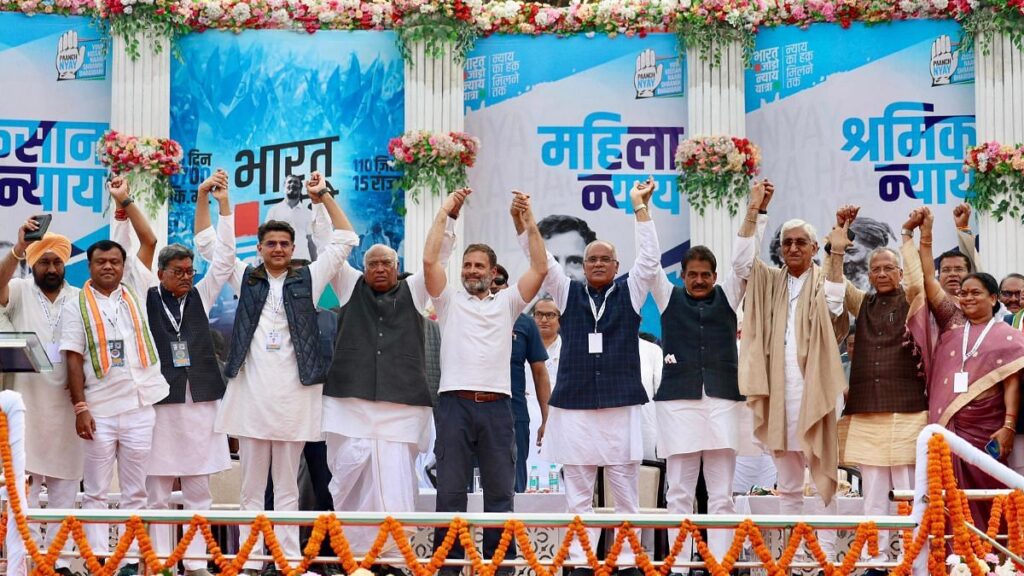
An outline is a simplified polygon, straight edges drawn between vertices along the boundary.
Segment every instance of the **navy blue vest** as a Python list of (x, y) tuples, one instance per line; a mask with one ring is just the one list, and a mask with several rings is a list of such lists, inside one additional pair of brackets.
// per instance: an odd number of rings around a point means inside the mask
[(693, 400), (702, 398), (702, 392), (711, 397), (740, 401), (744, 400), (738, 389), (738, 356), (736, 342), (737, 318), (722, 288), (716, 285), (710, 296), (702, 300), (694, 299), (681, 287), (674, 288), (668, 305), (661, 316), (664, 355), (674, 355), (676, 363), (664, 364), (661, 383), (655, 397), (655, 401), (687, 399)]
[[(283, 289), (283, 301), (290, 334), (297, 359), (300, 382), (304, 385), (323, 384), (329, 365), (329, 360), (321, 353), (320, 336), (315, 305), (313, 301), (312, 281), (308, 267), (288, 270)], [(239, 299), (232, 334), (229, 356), (225, 370), (226, 376), (230, 378), (236, 377), (250, 350), (251, 343), (269, 293), (269, 282), (265, 268), (262, 264), (259, 268), (247, 267), (241, 283)]]
[(157, 404), (181, 404), (186, 402), (186, 382), (194, 402), (214, 401), (223, 398), (225, 385), (215, 353), (208, 318), (199, 294), (195, 286), (191, 289), (184, 307), (183, 318), (177, 318), (180, 322), (181, 338), (187, 343), (190, 367), (174, 367), (170, 343), (178, 339), (173, 326), (166, 314), (167, 310), (176, 316), (180, 309), (176, 301), (169, 303), (165, 301), (167, 296), (158, 285), (149, 289), (146, 303), (151, 330), (160, 360), (161, 371), (170, 386), (169, 395)]
[(604, 299), (608, 300), (597, 328), (603, 335), (603, 354), (589, 354), (588, 334), (595, 332), (595, 322), (585, 285), (576, 281), (571, 282), (566, 306), (560, 319), (562, 343), (557, 380), (549, 405), (565, 409), (600, 409), (645, 404), (648, 400), (641, 378), (638, 336), (641, 317), (632, 307), (627, 280), (623, 277), (614, 282), (614, 290), (610, 290), (611, 285), (600, 291), (591, 288), (591, 293), (599, 298), (597, 308)]

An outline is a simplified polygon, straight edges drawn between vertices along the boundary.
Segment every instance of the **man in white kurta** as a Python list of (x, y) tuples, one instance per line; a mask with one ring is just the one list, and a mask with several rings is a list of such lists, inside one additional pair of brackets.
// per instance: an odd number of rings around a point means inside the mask
[[(628, 277), (616, 279), (618, 263), (614, 247), (604, 241), (595, 241), (586, 248), (584, 262), (585, 284), (571, 280), (556, 260), (548, 253), (548, 271), (543, 288), (552, 298), (561, 313), (560, 321), (562, 345), (556, 383), (550, 400), (549, 418), (541, 453), (544, 458), (563, 465), (567, 506), (570, 513), (591, 513), (598, 468), (603, 467), (611, 488), (617, 513), (637, 513), (639, 506), (639, 468), (643, 458), (642, 415), (641, 406), (649, 400), (641, 381), (638, 335), (641, 308), (660, 269), (660, 260), (655, 231), (646, 206), (655, 189), (653, 181), (635, 185), (630, 195), (636, 217), (637, 257)], [(582, 547), (574, 540), (568, 564), (576, 565), (573, 576), (589, 574)], [(632, 566), (635, 552), (627, 543), (618, 558), (618, 566)], [(591, 528), (589, 532), (592, 546), (596, 546), (599, 530)]]
[[(169, 387), (162, 374), (150, 331), (146, 307), (140, 297), (149, 287), (144, 281), (147, 268), (139, 258), (128, 258), (125, 249), (114, 241), (102, 240), (88, 248), (90, 277), (76, 298), (65, 302), (60, 350), (65, 352), (71, 398), (76, 416), (75, 429), (84, 440), (83, 509), (105, 509), (116, 462), (121, 493), (120, 509), (139, 510), (147, 507), (146, 477), (155, 421), (154, 405), (168, 395)], [(111, 183), (111, 193), (126, 211), (137, 232), (147, 226), (139, 208), (130, 200), (127, 182), (118, 176)], [(109, 548), (109, 529), (103, 524), (89, 524), (84, 528), (93, 551), (103, 551)], [(130, 552), (138, 549), (135, 541)]]
[[(400, 281), (398, 275), (398, 254), (388, 246), (376, 243), (364, 253), (363, 272), (346, 263), (330, 281), (341, 306), (336, 350), (324, 389), (322, 429), (326, 438), (328, 464), (333, 475), (329, 487), (336, 511), (414, 512), (417, 489), (416, 457), (429, 446), (432, 432), (432, 403), (425, 372), (425, 336), (423, 315), (430, 302), (421, 270)], [(377, 527), (352, 527), (345, 530), (354, 554), (363, 555), (370, 549), (378, 532)], [(447, 219), (441, 258), (446, 266), (455, 238), (456, 213)], [(328, 213), (319, 205), (314, 212), (314, 234), (319, 244), (323, 244)], [(393, 542), (389, 541), (384, 556), (397, 557)]]
[[(199, 186), (195, 218), (195, 243), (215, 253), (206, 275), (193, 287), (194, 268), (191, 251), (180, 245), (170, 245), (161, 251), (159, 261), (160, 277), (140, 265), (134, 269), (142, 276), (139, 283), (150, 286), (147, 296), (155, 342), (160, 349), (163, 326), (169, 326), (177, 332), (176, 345), (184, 343), (182, 367), (161, 365), (171, 386), (171, 395), (154, 407), (156, 418), (146, 484), (150, 509), (169, 509), (175, 480), (180, 478), (184, 509), (207, 510), (213, 506), (209, 475), (231, 468), (227, 436), (214, 431), (213, 426), (220, 401), (207, 398), (222, 396), (224, 389), (221, 374), (199, 374), (201, 400), (196, 400), (196, 388), (187, 376), (179, 376), (178, 371), (183, 368), (215, 370), (218, 365), (210, 347), (196, 346), (197, 340), (209, 341), (209, 326), (202, 317), (208, 315), (225, 283), (234, 272), (235, 258), (234, 223), (227, 192), (228, 185), (226, 172), (220, 171)], [(176, 542), (177, 527), (172, 525), (151, 525), (155, 551), (163, 557), (170, 554)], [(206, 572), (207, 560), (187, 559), (183, 562), (188, 576), (203, 576)], [(214, 195), (221, 210), (216, 230), (210, 226), (209, 195), (215, 187)], [(200, 535), (193, 539), (186, 552), (190, 556), (206, 554), (206, 542)], [(129, 240), (126, 224), (115, 222), (112, 226), (112, 236), (125, 245)], [(202, 307), (202, 315), (192, 316), (189, 299), (196, 297)], [(202, 384), (214, 381), (216, 390), (204, 389)], [(155, 316), (163, 314), (169, 322)]]
[[(232, 339), (251, 337), (250, 343), (235, 369), (238, 374), (231, 376), (233, 358), (229, 357), (227, 391), (217, 413), (215, 431), (238, 437), (242, 479), (240, 503), (242, 510), (263, 510), (268, 473), (272, 476), (274, 487), (274, 510), (279, 511), (298, 510), (297, 476), (303, 448), (306, 441), (319, 441), (322, 436), (322, 382), (303, 384), (296, 348), (293, 333), (297, 328), (289, 323), (285, 297), (310, 305), (319, 299), (331, 278), (337, 274), (358, 239), (344, 213), (326, 190), (326, 181), (315, 172), (306, 185), (314, 203), (323, 202), (330, 214), (335, 231), (316, 261), (308, 266), (309, 286), (294, 284), (287, 295), (285, 284), (293, 279), (290, 268), (296, 238), (294, 230), (266, 229), (271, 222), (263, 224), (259, 248), (264, 264), (254, 270), (238, 259), (229, 283), (240, 296), (240, 306)], [(243, 279), (258, 272), (265, 278), (269, 292), (249, 335), (239, 334), (238, 316), (252, 282), (243, 286)], [(298, 526), (275, 529), (287, 557), (300, 557)], [(251, 529), (244, 524), (240, 529), (240, 543), (245, 541)], [(260, 562), (247, 562), (245, 569), (258, 569)]]
[[(683, 288), (675, 286), (663, 271), (651, 290), (661, 317), (664, 356), (661, 387), (655, 395), (658, 457), (666, 459), (667, 501), (669, 512), (679, 514), (694, 514), (695, 493), (702, 466), (708, 491), (708, 514), (731, 514), (735, 512), (732, 496), (733, 475), (740, 443), (740, 424), (745, 405), (737, 384), (736, 313), (742, 301), (746, 278), (733, 269), (728, 272), (723, 283), (717, 286), (717, 263), (713, 253), (705, 246), (693, 246), (684, 257), (682, 265)], [(723, 558), (731, 542), (731, 530), (708, 530), (708, 541), (711, 552), (719, 559)], [(734, 260), (745, 262), (753, 258), (757, 245), (754, 237), (740, 237), (735, 241)], [(756, 221), (759, 231), (763, 231), (766, 217), (750, 216), (750, 226)], [(679, 561), (687, 561), (692, 555), (693, 542), (689, 541)], [(669, 530), (669, 542), (675, 542), (678, 530)]]
[[(74, 413), (66, 391), (67, 369), (59, 350), (64, 304), (77, 298), (78, 290), (65, 281), (65, 265), (71, 254), (71, 242), (67, 237), (48, 233), (42, 242), (30, 243), (24, 241), (24, 235), (31, 225), (27, 223), (19, 231), (19, 241), (0, 263), (0, 301), (11, 321), (13, 330), (36, 333), (46, 350), (54, 369), (47, 373), (22, 373), (8, 375), (8, 384), (22, 395), (26, 408), (25, 444), (27, 456), (26, 468), (32, 480), (28, 496), (28, 507), (39, 507), (42, 488), (46, 486), (48, 508), (74, 509), (83, 468), (83, 446), (73, 427)], [(32, 278), (10, 278), (21, 259), (27, 259), (33, 274)], [(42, 544), (48, 546), (57, 531), (56, 525), (50, 524)], [(69, 570), (69, 560), (62, 558), (55, 563), (59, 571)], [(37, 540), (41, 524), (31, 523), (30, 529)], [(73, 542), (69, 540), (64, 547), (67, 552), (71, 550)]]

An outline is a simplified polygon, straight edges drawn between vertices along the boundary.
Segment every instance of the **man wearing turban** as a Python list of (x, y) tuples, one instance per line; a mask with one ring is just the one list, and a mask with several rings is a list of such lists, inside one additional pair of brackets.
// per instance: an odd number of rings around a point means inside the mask
[[(65, 302), (77, 300), (78, 290), (65, 282), (65, 266), (71, 257), (72, 243), (63, 235), (46, 233), (40, 241), (30, 242), (25, 240), (25, 233), (39, 229), (37, 222), (30, 217), (20, 228), (17, 242), (0, 261), (0, 306), (5, 307), (15, 331), (36, 332), (55, 370), (48, 373), (22, 373), (13, 375), (13, 389), (22, 394), (25, 405), (25, 427), (26, 469), (32, 480), (28, 496), (28, 507), (39, 508), (39, 493), (45, 484), (48, 495), (48, 506), (52, 508), (74, 508), (79, 485), (83, 474), (83, 448), (75, 430), (73, 409), (65, 389), (67, 373), (58, 345), (60, 337)], [(26, 260), (32, 272), (32, 278), (12, 278), (21, 260)], [(71, 575), (67, 559), (56, 560), (57, 572), (67, 576)], [(57, 531), (57, 525), (50, 525), (43, 543), (48, 547)], [(30, 528), (38, 540), (39, 524), (31, 524)], [(73, 542), (69, 539), (64, 549), (70, 552)]]

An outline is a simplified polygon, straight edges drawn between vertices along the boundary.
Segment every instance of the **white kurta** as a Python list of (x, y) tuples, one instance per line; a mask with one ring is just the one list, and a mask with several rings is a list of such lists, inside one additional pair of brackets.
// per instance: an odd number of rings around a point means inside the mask
[[(707, 396), (705, 392), (701, 399), (684, 399), (655, 401), (658, 426), (657, 455), (661, 458), (679, 454), (688, 454), (710, 450), (725, 449), (738, 450), (740, 446), (740, 425), (745, 402)], [(745, 238), (737, 236), (733, 246), (734, 262), (721, 285), (730, 306), (734, 311), (738, 310), (742, 301), (750, 268), (767, 221), (766, 216), (759, 216), (755, 236)], [(651, 291), (660, 313), (664, 313), (668, 306), (675, 286), (662, 270)], [(700, 430), (699, 434), (679, 433), (687, 430)]]
[[(152, 449), (147, 471), (150, 476), (190, 476), (212, 474), (230, 468), (230, 456), (226, 434), (215, 432), (213, 427), (220, 401), (193, 402), (190, 389), (186, 385), (185, 403), (156, 405)], [(220, 217), (215, 232), (213, 227), (202, 230), (194, 238), (195, 244), (213, 252), (214, 256), (208, 272), (195, 286), (206, 314), (208, 315), (225, 283), (234, 272), (235, 258), (235, 234), (233, 217)], [(114, 221), (111, 234), (114, 241), (128, 241), (128, 223)], [(155, 287), (160, 285), (157, 276), (147, 269), (138, 266), (135, 273), (140, 275), (140, 283)], [(145, 300), (145, 295), (140, 293), (140, 299)], [(160, 321), (153, 319), (155, 326)]]
[[(55, 361), (52, 372), (36, 374), (28, 373), (11, 374), (7, 376), (9, 385), (22, 395), (26, 408), (26, 468), (29, 473), (70, 480), (81, 479), (83, 472), (83, 441), (76, 433), (73, 409), (67, 388), (67, 369), (60, 353), (50, 359)], [(15, 330), (36, 333), (45, 347), (56, 349), (60, 340), (65, 302), (77, 300), (79, 290), (65, 283), (56, 301), (50, 302), (36, 286), (32, 278), (10, 280), (9, 286), (9, 299), (6, 310)]]
[[(604, 466), (627, 464), (643, 460), (642, 405), (634, 405), (613, 408), (570, 410), (551, 406), (541, 454), (544, 459), (563, 464)], [(660, 250), (653, 222), (637, 222), (634, 229), (638, 246), (637, 257), (626, 281), (629, 291), (631, 304), (634, 310), (639, 313), (656, 277), (660, 272)], [(550, 294), (561, 312), (566, 309), (571, 281), (561, 266), (549, 252), (547, 273), (542, 289)], [(527, 252), (528, 240), (525, 233), (519, 236), (521, 247)]]
[[(226, 393), (217, 415), (215, 430), (230, 435), (273, 441), (317, 441), (321, 440), (322, 404), (322, 385), (305, 386), (300, 382), (297, 361), (283, 303), (284, 274), (277, 278), (269, 277), (270, 292), (253, 335), (248, 354), (237, 376), (229, 380)], [(320, 298), (329, 280), (342, 266), (353, 246), (358, 245), (358, 237), (351, 231), (335, 230), (332, 241), (309, 267), (312, 280), (312, 294), (314, 302)], [(239, 260), (235, 265), (235, 272), (229, 281), (238, 293), (247, 264)], [(280, 347), (274, 351), (267, 348), (272, 331), (280, 335)]]
[(371, 401), (355, 398), (345, 398), (323, 397), (323, 431), (353, 438), (375, 439), (412, 444), (421, 452), (426, 450), (430, 442), (433, 412), (431, 406), (415, 406), (379, 401)]

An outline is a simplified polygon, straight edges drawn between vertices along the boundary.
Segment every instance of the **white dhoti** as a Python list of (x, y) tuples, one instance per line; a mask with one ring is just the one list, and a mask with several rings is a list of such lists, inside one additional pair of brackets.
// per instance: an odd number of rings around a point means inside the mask
[[(806, 462), (803, 452), (788, 451), (775, 453), (774, 458), (777, 471), (777, 489), (779, 497), (780, 507), (779, 513), (783, 515), (799, 516), (803, 514), (805, 475)], [(835, 561), (837, 534), (835, 530), (817, 530), (816, 534), (822, 549), (830, 561)], [(828, 515), (836, 515), (838, 509), (836, 496), (825, 508), (824, 513)]]
[[(574, 514), (593, 513), (593, 497), (598, 468), (603, 467), (610, 487), (616, 513), (623, 514), (637, 513), (639, 509), (639, 470), (643, 455), (641, 405), (592, 410), (573, 410), (551, 407), (541, 454), (545, 459), (562, 464), (565, 481), (565, 492), (568, 511)], [(573, 540), (568, 564), (584, 565), (587, 558), (577, 540)], [(635, 562), (635, 554), (627, 540), (618, 558), (618, 567), (632, 566)], [(588, 528), (591, 547), (596, 550), (600, 529)], [(635, 536), (641, 537), (638, 529)]]
[[(870, 516), (895, 515), (895, 505), (889, 499), (890, 490), (910, 490), (914, 488), (914, 477), (915, 473), (913, 465), (885, 466), (860, 465), (862, 479), (864, 502), (864, 515)], [(887, 530), (879, 530), (878, 542), (879, 554), (872, 557), (867, 551), (867, 546), (862, 553), (862, 558), (869, 559), (876, 562), (882, 562), (899, 559), (890, 557), (890, 544), (893, 533)]]
[[(28, 500), (29, 507), (40, 508), (40, 496), (45, 483), (47, 498), (47, 508), (76, 509), (76, 500), (81, 481), (56, 478), (31, 473), (32, 482), (29, 489)], [(40, 524), (36, 523), (29, 523), (29, 530), (36, 542), (40, 540), (40, 528), (45, 526), (45, 534), (42, 539), (43, 547), (48, 549), (60, 527), (59, 523)], [(55, 563), (56, 568), (71, 566), (69, 560), (65, 558), (58, 558)], [(71, 552), (74, 548), (74, 540), (69, 538), (62, 549), (66, 552)]]
[[(413, 406), (388, 402), (346, 398), (325, 397), (323, 401), (323, 428), (326, 439), (328, 464), (332, 474), (330, 489), (335, 511), (386, 512), (415, 512), (415, 499), (418, 489), (416, 466), (417, 455), (429, 445), (432, 429), (432, 409), (428, 406)], [(369, 551), (380, 527), (348, 527), (345, 531), (353, 551), (357, 556)], [(393, 540), (389, 540), (381, 555), (399, 558)], [(416, 530), (408, 528), (410, 535)]]
[[(740, 427), (744, 406), (741, 402), (705, 396), (699, 400), (673, 400), (656, 402), (658, 429), (658, 456), (666, 459), (667, 502), (669, 513), (693, 514), (696, 489), (702, 463), (709, 496), (708, 514), (731, 514), (735, 512), (732, 494), (732, 486), (737, 453), (740, 443)], [(708, 530), (708, 546), (717, 559), (723, 558), (732, 540), (732, 530)], [(687, 545), (677, 560), (686, 561), (693, 555), (693, 540), (688, 538)], [(679, 531), (674, 529), (668, 532), (670, 546), (675, 540)], [(700, 431), (700, 434), (680, 433), (680, 431)]]
[[(169, 509), (174, 480), (180, 477), (185, 510), (208, 510), (212, 505), (209, 475), (231, 468), (227, 435), (214, 432), (213, 425), (220, 401), (192, 402), (190, 390), (186, 387), (186, 403), (155, 406), (156, 421), (153, 436), (152, 456), (149, 463), (147, 483), (148, 501), (150, 509)], [(179, 532), (178, 526), (155, 524), (150, 527), (155, 550), (160, 557), (167, 557), (175, 546)], [(187, 549), (188, 555), (204, 554), (208, 548), (201, 534), (197, 534)], [(208, 563), (204, 560), (184, 560), (186, 570), (204, 569)]]
[[(240, 510), (260, 511), (265, 509), (264, 499), (269, 471), (274, 484), (274, 511), (297, 511), (299, 492), (297, 478), (305, 441), (277, 441), (238, 437), (242, 484), (240, 498)], [(301, 556), (298, 526), (277, 526), (275, 533), (285, 555), (293, 558)], [(251, 524), (241, 524), (239, 528), (239, 547), (246, 541), (251, 531)], [(261, 535), (253, 549), (253, 554), (260, 554), (264, 550)], [(258, 561), (245, 562), (244, 569), (258, 569), (262, 563)]]
[[(121, 494), (120, 510), (144, 510), (148, 504), (145, 484), (152, 443), (155, 412), (152, 406), (145, 406), (111, 417), (94, 417), (95, 427), (92, 440), (84, 442), (85, 450), (82, 509), (107, 509), (107, 497), (116, 463)], [(109, 527), (105, 524), (90, 523), (84, 527), (90, 546), (96, 552), (109, 551)], [(138, 549), (137, 539), (131, 546), (128, 553), (136, 553)]]
[[(12, 460), (11, 464), (15, 475), (14, 479), (7, 478), (7, 487), (3, 488), (4, 497), (10, 501), (9, 486), (14, 485), (20, 498), (22, 509), (26, 507), (25, 480), (25, 459), (26, 455), (25, 434), (25, 406), (19, 393), (11, 391), (1, 391), (0, 396), (0, 408), (7, 418), (8, 432), (8, 440), (11, 450)], [(7, 554), (7, 575), (12, 576), (25, 576), (28, 572), (28, 555), (17, 526), (15, 514), (8, 513), (5, 547)]]

